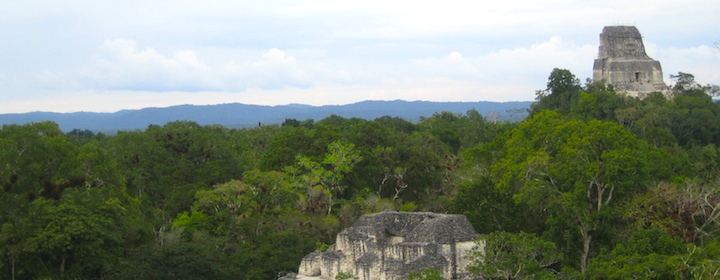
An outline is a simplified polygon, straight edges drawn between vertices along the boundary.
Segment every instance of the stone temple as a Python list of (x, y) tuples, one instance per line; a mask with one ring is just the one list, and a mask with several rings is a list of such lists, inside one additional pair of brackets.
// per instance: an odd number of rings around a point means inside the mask
[(352, 274), (363, 280), (387, 280), (406, 279), (411, 272), (420, 272), (427, 268), (439, 270), (445, 279), (471, 279), (466, 268), (470, 261), (467, 256), (470, 251), (478, 245), (474, 242), (478, 235), (465, 216), (433, 213), (383, 212), (361, 216), (357, 222), (337, 235), (336, 243), (323, 252), (317, 251), (306, 256), (302, 261), (296, 278), (287, 277), (282, 279), (334, 279), (340, 272)]
[(660, 62), (651, 58), (646, 54), (641, 34), (635, 26), (605, 26), (600, 34), (599, 53), (594, 62), (593, 73), (593, 81), (613, 85), (616, 91), (636, 95), (658, 91), (662, 92), (668, 90), (668, 86), (664, 83), (662, 70)]

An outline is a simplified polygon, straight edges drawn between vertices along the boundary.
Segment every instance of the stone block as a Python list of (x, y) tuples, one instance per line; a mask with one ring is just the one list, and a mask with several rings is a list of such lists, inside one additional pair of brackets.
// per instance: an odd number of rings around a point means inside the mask
[(469, 262), (466, 257), (468, 252), (474, 248), (477, 235), (474, 229), (464, 216), (432, 213), (383, 212), (361, 216), (357, 222), (337, 235), (335, 244), (331, 246), (324, 252), (314, 252), (303, 258), (297, 278), (314, 276), (320, 279), (334, 279), (339, 272), (349, 272), (365, 280), (387, 280), (406, 279), (410, 273), (430, 268), (440, 270), (446, 279), (463, 279), (468, 276), (466, 268)]

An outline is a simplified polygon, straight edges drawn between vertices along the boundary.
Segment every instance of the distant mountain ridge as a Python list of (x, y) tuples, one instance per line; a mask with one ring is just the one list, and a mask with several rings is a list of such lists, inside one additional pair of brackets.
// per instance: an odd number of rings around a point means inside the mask
[(344, 105), (335, 105), (315, 106), (300, 104), (293, 104), (276, 106), (250, 105), (238, 103), (211, 105), (182, 105), (160, 108), (147, 108), (135, 110), (123, 110), (112, 113), (99, 113), (87, 112), (65, 113), (36, 112), (17, 114), (0, 114), (0, 124), (21, 124), (44, 121), (55, 121), (63, 131), (75, 129), (88, 129), (94, 131), (110, 132), (124, 130), (142, 130), (153, 124), (160, 125), (179, 120), (193, 121), (202, 125), (215, 124), (231, 127), (252, 127), (261, 124), (280, 124), (286, 119), (304, 120), (309, 119), (320, 120), (332, 115), (336, 115), (348, 118), (359, 118), (371, 120), (383, 116), (399, 117), (414, 122), (423, 117), (428, 117), (435, 113), (446, 111), (454, 113), (465, 113), (469, 110), (475, 109), (486, 117), (492, 112), (492, 118), (499, 120), (520, 120), (526, 116), (524, 112), (533, 102), (529, 101), (519, 102), (441, 102), (397, 100), (393, 101), (365, 101)]

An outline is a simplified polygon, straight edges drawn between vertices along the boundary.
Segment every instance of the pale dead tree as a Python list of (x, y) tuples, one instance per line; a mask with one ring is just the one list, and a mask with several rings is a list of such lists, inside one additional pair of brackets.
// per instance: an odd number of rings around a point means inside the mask
[(377, 194), (379, 198), (381, 195), (382, 189), (388, 181), (390, 179), (394, 179), (396, 183), (395, 190), (395, 194), (392, 199), (392, 202), (399, 198), (400, 193), (401, 193), (409, 186), (404, 180), (404, 175), (408, 169), (401, 167), (397, 167), (393, 169), (386, 169), (384, 176), (378, 188)]
[(678, 194), (679, 206), (678, 211), (680, 215), (683, 212), (688, 211), (695, 227), (693, 233), (693, 240), (703, 237), (711, 237), (720, 231), (720, 191), (717, 187), (691, 182), (685, 184), (684, 188)]
[(702, 241), (712, 239), (720, 232), (720, 191), (715, 184), (711, 183), (695, 181), (687, 181), (681, 184), (676, 184), (661, 182), (640, 198), (636, 204), (637, 208), (629, 212), (629, 217), (646, 225), (656, 224), (668, 229), (683, 237), (689, 242)]
[(380, 197), (381, 197), (381, 195), (383, 187), (387, 181), (389, 179), (392, 177), (392, 173), (388, 170), (387, 169), (382, 180), (379, 186), (378, 187), (377, 196)]
[(395, 171), (396, 186), (395, 189), (396, 192), (392, 200), (393, 201), (394, 201), (398, 198), (399, 198), (400, 193), (405, 190), (408, 186), (408, 185), (404, 180), (403, 174), (406, 172), (406, 168), (396, 168)]
[(159, 228), (154, 232), (157, 242), (160, 248), (164, 248), (167, 244), (167, 246), (178, 244), (182, 235), (184, 228), (177, 228), (170, 226), (168, 221)]
[(497, 111), (493, 110), (488, 112), (488, 116), (490, 119), (492, 123), (497, 123), (498, 119), (500, 115), (501, 114)]

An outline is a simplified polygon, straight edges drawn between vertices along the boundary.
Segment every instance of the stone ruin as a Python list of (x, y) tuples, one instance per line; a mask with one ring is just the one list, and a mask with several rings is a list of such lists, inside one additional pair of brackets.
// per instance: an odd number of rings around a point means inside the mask
[(593, 69), (593, 81), (606, 83), (612, 85), (619, 92), (624, 92), (635, 96), (653, 92), (664, 92), (669, 89), (663, 80), (663, 75), (660, 62), (651, 58), (646, 54), (641, 35), (637, 28), (633, 26), (605, 26), (600, 34), (599, 53), (597, 59), (595, 59)]
[(478, 235), (465, 216), (430, 213), (384, 212), (361, 216), (357, 222), (337, 235), (335, 244), (330, 246), (325, 252), (316, 251), (303, 258), (296, 279), (334, 279), (340, 273), (350, 273), (364, 280), (385, 280), (406, 279), (411, 272), (420, 272), (428, 268), (439, 270), (446, 279), (468, 279), (469, 275), (466, 269), (469, 263), (467, 256), (470, 251), (478, 245), (474, 242)]

